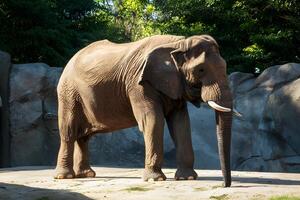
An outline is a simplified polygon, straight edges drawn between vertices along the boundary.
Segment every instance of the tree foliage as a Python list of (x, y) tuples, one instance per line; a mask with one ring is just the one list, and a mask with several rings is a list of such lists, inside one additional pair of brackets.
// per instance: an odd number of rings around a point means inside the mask
[(260, 71), (269, 66), (289, 62), (300, 62), (300, 4), (298, 0), (255, 0), (251, 1), (241, 0), (133, 0), (33, 0), (1, 0), (0, 5), (0, 49), (5, 50), (11, 53), (15, 62), (31, 62), (42, 61), (55, 66), (63, 66), (71, 56), (79, 49), (93, 41), (104, 39), (109, 39), (116, 42), (133, 41), (155, 34), (172, 34), (188, 36), (198, 34), (209, 34), (216, 38), (221, 48), (221, 52), (227, 61), (230, 71), (238, 71), (251, 72)]
[(230, 71), (237, 70), (247, 72), (253, 72), (258, 71), (275, 64), (281, 64), (287, 62), (300, 62), (300, 50), (299, 46), (300, 42), (300, 3), (296, 0), (256, 0), (250, 1), (242, 0), (238, 1), (232, 0), (188, 0), (184, 1), (176, 0), (165, 0), (167, 1), (156, 0), (155, 2), (163, 13), (169, 13), (162, 16), (161, 22), (166, 25), (164, 31), (175, 34), (179, 32), (184, 35), (204, 33), (210, 34), (217, 39), (222, 49), (222, 52), (228, 63)]
[[(0, 4), (0, 20), (1, 24), (0, 37), (0, 49), (5, 50), (11, 53), (14, 62), (45, 62), (55, 66), (63, 66), (66, 62), (77, 50), (93, 41), (103, 38), (113, 39), (117, 41), (123, 39), (122, 30), (110, 23), (113, 18), (103, 5), (92, 0), (86, 0), (84, 1), (76, 0), (3, 0)], [(122, 35), (120, 39), (119, 35)]]

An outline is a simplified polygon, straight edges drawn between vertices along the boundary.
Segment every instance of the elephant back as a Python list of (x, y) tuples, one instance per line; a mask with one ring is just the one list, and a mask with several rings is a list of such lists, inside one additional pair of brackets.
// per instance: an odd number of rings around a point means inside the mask
[(185, 38), (181, 36), (163, 35), (157, 35), (155, 36), (151, 36), (135, 42), (125, 43), (114, 43), (107, 40), (103, 40), (95, 42), (82, 49), (75, 54), (68, 63), (65, 69), (63, 74), (67, 75), (69, 79), (81, 79), (83, 82), (94, 85), (103, 81), (108, 78), (116, 78), (123, 79), (119, 76), (127, 76), (128, 73), (135, 73), (131, 70), (139, 70), (139, 66), (144, 58), (156, 47), (165, 43), (169, 43)]

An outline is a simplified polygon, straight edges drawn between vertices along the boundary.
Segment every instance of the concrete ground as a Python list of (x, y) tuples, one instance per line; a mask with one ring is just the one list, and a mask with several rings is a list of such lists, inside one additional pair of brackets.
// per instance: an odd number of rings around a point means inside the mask
[(223, 189), (221, 172), (218, 170), (196, 170), (199, 176), (198, 180), (190, 181), (174, 181), (173, 176), (176, 169), (165, 169), (163, 170), (168, 178), (165, 182), (143, 182), (141, 179), (142, 169), (126, 168), (118, 168), (96, 167), (92, 168), (97, 172), (97, 178), (64, 180), (56, 180), (52, 178), (55, 170), (43, 167), (20, 167), (18, 168), (8, 168), (0, 170), (0, 200), (56, 200), (79, 199), (83, 200), (98, 199), (135, 200), (177, 200), (181, 199), (185, 200), (214, 199), (218, 200), (225, 199), (251, 199), (255, 200), (262, 199), (269, 199), (269, 197), (286, 195), (296, 197), (300, 197), (300, 174), (284, 173), (238, 172), (240, 171), (232, 171), (233, 180), (232, 187)]

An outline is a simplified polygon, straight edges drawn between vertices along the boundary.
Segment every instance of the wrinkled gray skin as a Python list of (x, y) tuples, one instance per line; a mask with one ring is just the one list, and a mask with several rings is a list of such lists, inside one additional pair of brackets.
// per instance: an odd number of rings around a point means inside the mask
[[(220, 55), (216, 41), (210, 36), (206, 35), (194, 36), (187, 38), (179, 36), (159, 35), (146, 38), (136, 42), (121, 44), (116, 44), (106, 40), (95, 42), (76, 53), (66, 66), (58, 84), (59, 120), (59, 125), (61, 141), (56, 170), (56, 178), (94, 177), (95, 173), (90, 167), (88, 159), (88, 140), (93, 134), (109, 132), (138, 125), (139, 129), (143, 132), (145, 143), (145, 168), (143, 176), (143, 180), (165, 180), (166, 178), (161, 169), (163, 158), (163, 127), (166, 120), (171, 136), (175, 143), (178, 170), (175, 175), (176, 180), (187, 179), (196, 179), (198, 174), (193, 170), (194, 156), (192, 147), (190, 123), (186, 101), (190, 101), (197, 106), (202, 102), (213, 101), (228, 108), (232, 108), (232, 101), (226, 74), (226, 63)], [(230, 159), (230, 145), (232, 112), (226, 113), (216, 111), (216, 126), (221, 166), (226, 187), (231, 186)]]

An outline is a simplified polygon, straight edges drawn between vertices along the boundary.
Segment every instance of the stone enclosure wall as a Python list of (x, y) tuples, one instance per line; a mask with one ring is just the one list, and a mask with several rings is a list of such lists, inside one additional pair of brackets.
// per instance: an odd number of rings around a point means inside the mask
[[(243, 114), (243, 118), (234, 118), (233, 122), (232, 149), (232, 168), (236, 170), (279, 171), (300, 172), (300, 113), (300, 64), (290, 63), (284, 65), (271, 67), (266, 70), (257, 78), (250, 74), (235, 72), (229, 76), (230, 85), (234, 96), (234, 107)], [(57, 124), (57, 105), (56, 86), (63, 68), (50, 67), (42, 63), (33, 63), (31, 64), (12, 64), (9, 76), (9, 137), (9, 144), (10, 166), (31, 165), (55, 165), (59, 144), (59, 136)], [(142, 135), (136, 127), (105, 134), (99, 134), (90, 140), (90, 154), (92, 164), (104, 166), (108, 165), (121, 166), (142, 167), (144, 162), (144, 144)], [(189, 104), (189, 110), (192, 127), (193, 147), (195, 151), (195, 167), (203, 169), (219, 169), (219, 162), (216, 143), (214, 113), (209, 107), (203, 105), (198, 109)], [(164, 138), (164, 167), (175, 167), (175, 149), (166, 128)]]

